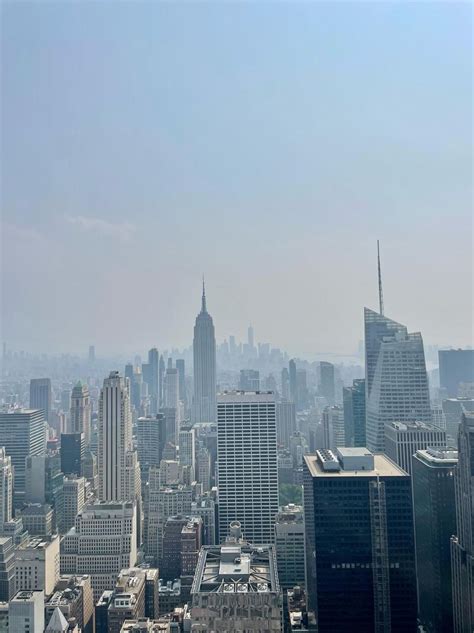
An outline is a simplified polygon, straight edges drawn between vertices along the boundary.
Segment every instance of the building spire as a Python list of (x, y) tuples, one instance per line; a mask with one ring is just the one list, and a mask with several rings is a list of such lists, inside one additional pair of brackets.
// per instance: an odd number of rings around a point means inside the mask
[(378, 273), (378, 279), (379, 301), (379, 311), (380, 315), (384, 316), (383, 288), (382, 287), (381, 267), (380, 260), (380, 253), (379, 240), (377, 240), (377, 251)]
[(207, 312), (206, 303), (205, 284), (204, 276), (203, 274), (202, 285), (202, 302), (201, 311), (202, 313), (206, 313)]

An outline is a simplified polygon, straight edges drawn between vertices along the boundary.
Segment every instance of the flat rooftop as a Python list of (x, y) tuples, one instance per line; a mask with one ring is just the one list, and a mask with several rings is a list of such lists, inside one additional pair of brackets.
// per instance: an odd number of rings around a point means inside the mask
[(270, 403), (275, 402), (275, 394), (271, 391), (242, 391), (237, 390), (233, 391), (225, 391), (217, 394), (217, 404), (236, 403), (261, 403), (268, 402)]
[(348, 477), (352, 478), (357, 477), (365, 477), (388, 476), (409, 477), (409, 475), (395, 463), (386, 456), (382, 454), (374, 454), (374, 470), (344, 470), (341, 466), (341, 470), (324, 471), (321, 463), (318, 459), (316, 455), (305, 455), (304, 459), (312, 476), (317, 477), (343, 478)]
[(420, 431), (434, 431), (443, 432), (443, 429), (431, 423), (422, 421), (393, 421), (395, 422), (386, 423), (385, 427), (389, 429), (393, 429), (401, 431), (407, 431), (411, 432)]
[(191, 593), (279, 593), (280, 589), (276, 567), (275, 551), (273, 546), (255, 546), (245, 543), (226, 543), (221, 546), (206, 546), (201, 549), (193, 583)]

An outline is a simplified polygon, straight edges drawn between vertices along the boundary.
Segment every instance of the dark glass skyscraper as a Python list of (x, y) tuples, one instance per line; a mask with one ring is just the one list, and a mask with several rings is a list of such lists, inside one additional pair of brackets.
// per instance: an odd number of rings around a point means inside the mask
[(198, 423), (205, 422), (216, 422), (217, 407), (216, 402), (216, 353), (215, 332), (212, 317), (207, 311), (205, 289), (203, 282), (202, 304), (201, 310), (196, 319), (194, 330), (193, 347), (194, 393), (192, 413), (193, 422)]
[(30, 409), (38, 409), (42, 410), (45, 420), (50, 422), (51, 418), (52, 398), (51, 382), (50, 378), (30, 379), (30, 394), (29, 403)]
[(456, 529), (454, 491), (454, 475), (457, 462), (457, 452), (453, 450), (434, 449), (430, 448), (426, 450), (418, 450), (412, 459), (412, 476), (415, 529), (419, 608), (419, 618), (425, 630), (429, 633), (445, 633), (453, 630), (450, 546), (450, 538)]
[(325, 449), (304, 457), (304, 508), (306, 535), (307, 585), (310, 607), (318, 613), (319, 633), (345, 633), (352, 631), (371, 633), (390, 631), (394, 633), (415, 633), (417, 629), (417, 603), (411, 484), (410, 477), (400, 468), (383, 455), (370, 453), (366, 448), (339, 448), (336, 453)]
[(458, 444), (458, 463), (455, 474), (456, 532), (451, 541), (453, 605), (454, 633), (471, 633), (474, 629), (474, 465), (474, 413), (464, 411), (459, 429)]
[(345, 446), (366, 447), (366, 422), (365, 379), (354, 379), (352, 387), (343, 387), (344, 424), (345, 428)]

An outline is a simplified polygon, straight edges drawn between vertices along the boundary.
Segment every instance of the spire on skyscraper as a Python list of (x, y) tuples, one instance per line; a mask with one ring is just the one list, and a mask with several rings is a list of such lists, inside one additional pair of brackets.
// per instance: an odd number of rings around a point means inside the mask
[(378, 277), (379, 299), (379, 311), (380, 315), (384, 315), (383, 294), (382, 283), (381, 272), (380, 255), (379, 240), (377, 240), (377, 250), (378, 272)]
[(202, 313), (206, 313), (207, 311), (206, 304), (205, 285), (204, 275), (203, 274), (202, 285), (202, 302), (201, 311)]

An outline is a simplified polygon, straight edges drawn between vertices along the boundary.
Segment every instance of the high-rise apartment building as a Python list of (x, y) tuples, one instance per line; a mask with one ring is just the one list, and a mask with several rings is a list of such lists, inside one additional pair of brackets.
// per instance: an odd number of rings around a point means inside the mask
[(47, 378), (30, 379), (30, 392), (29, 405), (30, 409), (38, 409), (42, 411), (44, 418), (47, 422), (51, 422), (52, 399), (51, 380)]
[(85, 445), (89, 447), (91, 436), (91, 404), (88, 386), (79, 381), (74, 387), (71, 394), (70, 419), (70, 431), (73, 433), (83, 433)]
[(456, 533), (451, 540), (452, 585), (454, 633), (470, 633), (474, 628), (474, 465), (474, 413), (464, 411), (459, 429), (458, 442), (458, 463), (455, 472)]
[(15, 507), (20, 506), (25, 496), (25, 472), (26, 460), (27, 456), (44, 455), (46, 448), (45, 424), (43, 412), (39, 410), (22, 409), (8, 413), (0, 413), (0, 446), (4, 446), (6, 454), (10, 456), (12, 465), (14, 469), (14, 493), (13, 502)]
[(446, 432), (432, 424), (424, 422), (390, 422), (385, 425), (385, 454), (409, 474), (411, 474), (412, 464), (412, 457), (419, 450), (423, 450), (429, 448), (442, 448), (446, 446)]
[(456, 398), (461, 395), (459, 392), (460, 386), (464, 384), (474, 384), (474, 350), (470, 349), (439, 350), (438, 354), (439, 358), (440, 386), (446, 393), (449, 398)]
[(344, 423), (345, 433), (345, 446), (366, 447), (366, 404), (365, 379), (354, 379), (352, 387), (343, 387), (343, 394)]
[(135, 565), (137, 558), (137, 522), (135, 502), (102, 502), (86, 506), (76, 517), (75, 526), (64, 537), (61, 542), (61, 574), (90, 575), (94, 594), (94, 601), (98, 600), (103, 591), (113, 589), (118, 575), (121, 570)]
[(310, 606), (318, 615), (319, 633), (345, 633), (350, 630), (372, 633), (387, 631), (394, 633), (417, 633), (417, 617), (416, 580), (411, 483), (410, 477), (399, 467), (382, 454), (373, 454), (365, 448), (339, 448), (336, 452), (323, 450), (304, 457), (304, 508), (306, 539), (307, 585)]
[(456, 531), (454, 478), (457, 461), (457, 450), (433, 449), (417, 450), (412, 459), (412, 477), (418, 590), (419, 612), (420, 623), (428, 633), (441, 633), (453, 630), (452, 578), (450, 552), (450, 538)]
[(194, 395), (192, 413), (192, 418), (194, 423), (215, 422), (216, 418), (216, 349), (214, 325), (211, 315), (207, 311), (205, 289), (203, 284), (201, 311), (197, 316), (194, 328), (193, 349)]
[(325, 398), (329, 406), (335, 405), (335, 384), (334, 365), (328, 362), (322, 361), (320, 364), (320, 386), (319, 391), (320, 395)]
[(406, 333), (397, 330), (393, 336), (385, 336), (380, 343), (378, 357), (373, 375), (367, 407), (366, 437), (368, 449), (379, 452), (384, 450), (384, 428), (387, 423), (412, 421), (431, 422), (431, 412), (428, 379), (426, 370), (423, 343), (420, 333)]
[(229, 392), (218, 395), (218, 414), (217, 433), (218, 449), (219, 531), (221, 541), (225, 539), (229, 524), (233, 521), (240, 521), (245, 539), (253, 543), (272, 543), (274, 539), (274, 523), (278, 507), (278, 477), (275, 398), (271, 392)]

